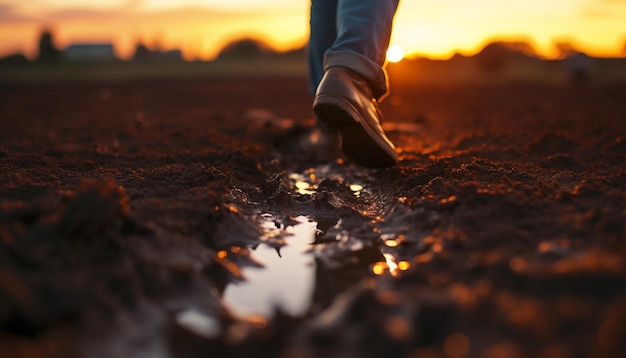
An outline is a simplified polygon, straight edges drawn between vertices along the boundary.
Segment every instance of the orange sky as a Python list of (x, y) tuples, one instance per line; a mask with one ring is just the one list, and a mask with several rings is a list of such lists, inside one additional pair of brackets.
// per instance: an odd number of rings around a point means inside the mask
[[(130, 57), (138, 39), (152, 45), (158, 41), (164, 49), (181, 48), (186, 58), (212, 59), (223, 45), (235, 37), (250, 36), (263, 38), (280, 51), (300, 46), (306, 41), (308, 29), (308, 14), (309, 0), (94, 0), (0, 0), (0, 56), (16, 52), (24, 52), (32, 57), (36, 52), (36, 40), (43, 25), (53, 27), (57, 45), (62, 48), (73, 42), (113, 42), (120, 57)], [(626, 0), (440, 0), (436, 1), (402, 0), (396, 17), (392, 43), (400, 46), (408, 53), (419, 53), (435, 58), (445, 58), (457, 51), (467, 54), (475, 52), (490, 39), (523, 39), (531, 41), (543, 56), (555, 56), (553, 42), (567, 40), (590, 54), (600, 56), (623, 56), (626, 42)]]

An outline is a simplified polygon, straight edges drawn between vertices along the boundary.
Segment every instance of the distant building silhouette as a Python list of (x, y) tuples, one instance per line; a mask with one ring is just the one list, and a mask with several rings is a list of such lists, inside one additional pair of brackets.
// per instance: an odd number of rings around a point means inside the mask
[(58, 62), (61, 58), (61, 53), (56, 47), (54, 43), (53, 33), (49, 29), (44, 29), (41, 34), (39, 40), (38, 48), (39, 50), (38, 54), (37, 61), (44, 62)]
[(108, 43), (76, 43), (67, 47), (63, 53), (64, 60), (68, 62), (112, 62), (117, 60), (117, 59), (114, 53), (114, 48), (112, 44)]

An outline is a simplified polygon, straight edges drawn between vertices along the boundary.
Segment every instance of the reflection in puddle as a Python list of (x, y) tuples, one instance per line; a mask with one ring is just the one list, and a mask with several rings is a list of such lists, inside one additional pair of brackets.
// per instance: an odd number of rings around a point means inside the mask
[[(300, 223), (285, 230), (289, 235), (285, 236), (286, 245), (280, 249), (280, 257), (277, 250), (267, 245), (261, 245), (251, 251), (253, 258), (263, 264), (264, 268), (255, 268), (247, 267), (242, 270), (247, 281), (228, 285), (224, 291), (223, 298), (226, 305), (236, 314), (244, 316), (255, 315), (270, 317), (273, 313), (275, 307), (279, 307), (286, 312), (292, 315), (297, 316), (305, 314), (311, 303), (315, 281), (315, 266), (313, 256), (304, 252), (310, 248), (310, 244), (314, 241), (316, 223), (308, 221), (306, 217), (300, 216), (295, 219)], [(277, 231), (273, 222), (268, 221), (264, 229), (268, 230), (268, 234), (272, 236), (272, 231)]]
[(350, 185), (349, 186), (350, 190), (354, 193), (355, 196), (359, 197), (361, 193), (362, 189), (363, 191), (363, 186), (359, 184), (352, 184)]
[[(332, 215), (328, 219), (321, 215), (315, 219), (320, 223), (310, 221), (304, 216), (297, 217), (295, 226), (277, 228), (276, 220), (269, 214), (264, 215), (262, 226), (264, 233), (261, 239), (266, 242), (250, 251), (252, 258), (262, 264), (263, 268), (246, 266), (241, 269), (246, 281), (227, 285), (223, 293), (223, 302), (236, 314), (242, 316), (261, 316), (270, 319), (277, 307), (294, 317), (317, 312), (329, 306), (335, 296), (362, 277), (363, 273), (368, 271), (378, 275), (398, 276), (412, 265), (399, 256), (400, 246), (405, 240), (404, 235), (382, 234), (375, 224), (385, 221), (379, 216), (364, 210), (354, 214), (348, 212), (346, 228), (343, 219)], [(349, 205), (355, 201), (350, 194), (358, 198), (354, 208), (367, 209), (367, 202), (373, 197), (366, 182), (358, 179), (348, 181), (344, 178), (333, 175), (330, 166), (306, 169), (303, 173), (289, 173), (290, 189), (297, 194), (319, 200), (327, 200), (324, 194), (337, 189), (337, 196), (342, 203)], [(371, 223), (374, 227), (359, 222), (373, 218)], [(244, 247), (231, 247), (230, 252), (235, 253)], [(229, 254), (224, 251), (217, 254), (225, 257)], [(287, 246), (280, 247), (280, 242), (285, 242)], [(316, 226), (321, 230), (318, 236)]]
[[(315, 194), (319, 187), (319, 184), (325, 179), (334, 179), (343, 182), (343, 178), (334, 178), (316, 174), (316, 169), (309, 169), (301, 173), (292, 173), (289, 175), (289, 179), (295, 187), (295, 191), (299, 194), (306, 195), (310, 195)], [(364, 190), (364, 186), (360, 184), (353, 183), (348, 185), (348, 187), (356, 197), (359, 197)]]
[(396, 277), (403, 271), (408, 270), (411, 266), (410, 262), (402, 260), (398, 262), (396, 258), (393, 254), (389, 253), (383, 253), (384, 261), (380, 261), (375, 263), (372, 267), (372, 272), (377, 275), (384, 275), (388, 273), (392, 276)]
[(211, 338), (217, 337), (221, 332), (221, 326), (219, 321), (215, 318), (209, 315), (203, 313), (195, 309), (188, 309), (177, 314), (176, 320), (179, 325), (200, 336)]
[(389, 272), (393, 275), (397, 275), (398, 266), (396, 263), (395, 257), (392, 254), (388, 253), (383, 253)]
[(403, 271), (408, 270), (411, 266), (410, 261), (400, 260), (394, 253), (394, 249), (401, 245), (405, 240), (404, 235), (383, 234), (380, 238), (384, 246), (380, 248), (385, 261), (378, 262), (371, 268), (375, 275), (383, 275), (387, 273), (391, 274), (393, 276), (398, 276)]
[(315, 193), (318, 187), (319, 181), (313, 169), (311, 169), (302, 173), (293, 173), (289, 175), (289, 179), (293, 182), (296, 188), (296, 192), (303, 195), (311, 195)]

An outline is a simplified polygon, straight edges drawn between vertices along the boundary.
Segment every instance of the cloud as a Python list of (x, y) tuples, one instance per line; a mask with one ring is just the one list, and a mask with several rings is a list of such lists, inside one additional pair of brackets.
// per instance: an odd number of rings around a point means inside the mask
[(586, 18), (595, 19), (618, 18), (626, 16), (626, 0), (597, 0), (587, 3), (582, 9), (581, 16)]
[(262, 1), (256, 0), (231, 0), (227, 1), (219, 0), (180, 0), (175, 2), (170, 0), (139, 0), (143, 9), (156, 10), (171, 9), (181, 7), (194, 7), (217, 10), (218, 11), (234, 11), (238, 12), (243, 10), (266, 11), (282, 11), (288, 9), (301, 8), (303, 5), (308, 8), (307, 1), (300, 0), (296, 1), (292, 0), (266, 0)]
[[(102, 0), (87, 2), (80, 0), (60, 0), (54, 3), (43, 0), (31, 0), (24, 2), (17, 0), (0, 0), (0, 24), (6, 23), (50, 21), (73, 21), (118, 19), (123, 20), (132, 19), (155, 18), (179, 17), (183, 14), (192, 18), (217, 17), (237, 19), (256, 15), (260, 16), (293, 12), (297, 10), (305, 12), (307, 7), (301, 3), (295, 3), (290, 0), (270, 0), (267, 4), (275, 6), (258, 6), (240, 7), (235, 9), (235, 5), (254, 4), (256, 0), (240, 0), (231, 5), (209, 0), (183, 0), (176, 2), (161, 0), (116, 0), (112, 1)], [(277, 9), (276, 4), (283, 4)]]
[[(50, 21), (118, 20), (123, 21), (153, 19), (157, 18), (167, 20), (168, 18), (177, 19), (184, 17), (191, 19), (200, 19), (207, 18), (224, 20), (229, 19), (234, 20), (258, 16), (288, 14), (293, 12), (293, 8), (281, 9), (284, 11), (277, 11), (274, 9), (249, 9), (239, 10), (235, 12), (225, 9), (202, 6), (190, 5), (182, 5), (166, 9), (148, 9), (144, 8), (145, 0), (127, 0), (123, 6), (113, 8), (101, 9), (90, 7), (68, 7), (60, 9), (54, 9), (40, 12), (38, 17)], [(37, 20), (37, 18), (29, 17), (22, 17), (23, 20)], [(5, 11), (0, 5), (1, 17)], [(8, 9), (14, 9), (11, 6), (7, 6)], [(16, 13), (13, 17), (18, 18)], [(9, 10), (8, 14), (12, 14)]]
[(100, 10), (88, 8), (70, 8), (62, 10), (53, 11), (43, 16), (48, 20), (68, 21), (69, 20), (94, 20), (107, 19), (116, 17), (120, 16), (122, 12), (118, 10)]
[(31, 17), (18, 12), (16, 6), (8, 4), (0, 4), (0, 24), (16, 23), (29, 22), (35, 19)]

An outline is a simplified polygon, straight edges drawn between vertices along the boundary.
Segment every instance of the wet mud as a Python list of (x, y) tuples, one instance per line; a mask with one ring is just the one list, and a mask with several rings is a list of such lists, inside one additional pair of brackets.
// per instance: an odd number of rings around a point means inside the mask
[[(393, 91), (383, 104), (385, 130), (398, 147), (400, 166), (382, 170), (366, 170), (343, 160), (327, 160), (333, 154), (314, 125), (304, 78), (254, 78), (192, 81), (0, 85), (0, 357), (202, 357), (207, 356), (332, 357), (618, 357), (626, 347), (626, 85), (547, 86), (528, 84), (488, 86), (417, 86), (403, 79), (392, 80)], [(258, 273), (283, 262), (286, 268), (268, 282), (277, 283), (275, 292), (250, 297), (256, 289), (241, 294), (264, 308), (252, 315), (237, 309), (228, 292), (244, 287)], [(298, 309), (282, 303), (300, 296)]]

